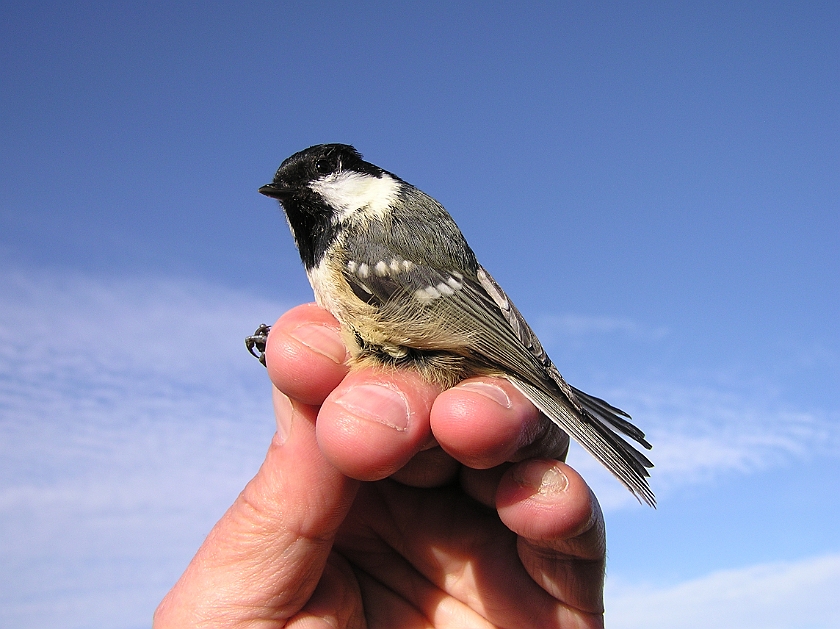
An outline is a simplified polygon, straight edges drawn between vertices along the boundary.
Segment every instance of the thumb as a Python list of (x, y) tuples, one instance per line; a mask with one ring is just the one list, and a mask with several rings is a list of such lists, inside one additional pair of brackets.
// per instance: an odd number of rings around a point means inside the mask
[(262, 467), (210, 533), (183, 575), (161, 603), (155, 614), (155, 628), (190, 627), (222, 620), (227, 626), (272, 620), (281, 622), (297, 613), (310, 598), (322, 575), (336, 531), (344, 519), (358, 488), (358, 482), (344, 476), (322, 457), (315, 436), (316, 407), (299, 404), (274, 388), (273, 397), (278, 427)]

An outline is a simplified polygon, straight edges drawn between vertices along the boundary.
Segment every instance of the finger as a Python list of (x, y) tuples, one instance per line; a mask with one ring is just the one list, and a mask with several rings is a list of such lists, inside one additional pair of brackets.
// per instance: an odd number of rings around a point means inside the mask
[(266, 346), (266, 363), (269, 375), (275, 387), (290, 397), (306, 404), (320, 405), (348, 372), (346, 364), (347, 350), (341, 338), (340, 324), (327, 311), (311, 303), (298, 306), (285, 313), (272, 327)]
[[(466, 604), (442, 593), (442, 591), (429, 581), (408, 570), (392, 581), (392, 588), (360, 569), (357, 575), (366, 607), (368, 627), (379, 628), (409, 627), (419, 629), (429, 629), (433, 627), (468, 627), (472, 629), (493, 629), (498, 626), (491, 623)], [(389, 577), (394, 577), (395, 570), (384, 573)]]
[(433, 444), (429, 422), (429, 411), (441, 388), (423, 380), (418, 373), (410, 370), (387, 370), (368, 368), (351, 372), (325, 400), (318, 415), (317, 432), (318, 443), (325, 457), (344, 474), (360, 480), (379, 480), (392, 474), (401, 468), (417, 453)]
[(552, 596), (532, 578), (519, 557), (515, 535), (500, 522), (495, 512), (465, 498), (462, 492), (454, 486), (431, 489), (408, 488), (386, 480), (376, 483), (364, 483), (350, 512), (336, 539), (336, 548), (355, 567), (367, 606), (365, 575), (382, 584), (415, 609), (420, 610), (433, 626), (564, 627), (596, 627), (597, 618), (573, 608)]
[(347, 561), (333, 552), (328, 560), (321, 578), (314, 592), (302, 610), (294, 616), (284, 625), (284, 629), (334, 629), (338, 627), (345, 629), (365, 629), (368, 625), (365, 620), (365, 611), (362, 599), (362, 594), (356, 576)]
[(604, 520), (597, 500), (582, 478), (572, 468), (555, 460), (537, 460), (524, 461), (512, 467), (501, 480), (496, 497), (498, 513), (504, 524), (519, 536), (518, 551), (523, 565), (533, 579), (555, 598), (569, 606), (590, 614), (600, 615), (603, 611), (603, 585), (606, 547)]
[(155, 618), (155, 628), (190, 627), (199, 617), (212, 626), (214, 621), (245, 625), (268, 619), (286, 619), (298, 612), (310, 598), (319, 580), (336, 532), (352, 503), (359, 484), (340, 473), (321, 456), (315, 437), (315, 408), (292, 402), (275, 388), (274, 397), (278, 428), (262, 467), (210, 533), (183, 575), (158, 608)]
[(492, 468), (507, 461), (516, 461), (534, 457), (564, 458), (568, 448), (568, 436), (537, 410), (531, 402), (510, 382), (502, 378), (481, 377), (469, 379), (442, 393), (435, 402), (431, 414), (431, 426), (436, 440), (444, 450), (466, 466), (476, 469)]
[(459, 482), (462, 490), (473, 499), (486, 507), (495, 509), (496, 503), (496, 494), (502, 477), (513, 464), (507, 463), (492, 468), (484, 469), (475, 469), (464, 466), (459, 469)]
[(435, 446), (421, 451), (415, 455), (402, 467), (389, 477), (402, 484), (420, 488), (426, 488), (437, 487), (448, 484), (457, 477), (463, 468), (460, 463), (453, 458), (439, 447)]

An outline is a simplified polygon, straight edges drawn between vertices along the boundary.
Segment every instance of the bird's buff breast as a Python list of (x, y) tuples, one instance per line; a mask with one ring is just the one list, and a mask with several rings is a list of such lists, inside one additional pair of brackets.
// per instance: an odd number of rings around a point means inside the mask
[(418, 309), (423, 312), (401, 312), (398, 316), (388, 315), (382, 310), (359, 299), (344, 278), (341, 268), (325, 260), (307, 273), (318, 305), (331, 313), (341, 324), (342, 338), (350, 353), (350, 365), (355, 368), (368, 366), (413, 367), (427, 380), (448, 387), (469, 376), (495, 372), (466, 359), (457, 349), (466, 349), (470, 342), (470, 334), (459, 334), (434, 314), (434, 309), (416, 302), (411, 311)]
[(342, 327), (342, 337), (353, 359), (359, 359), (363, 353), (357, 336), (364, 329), (364, 342), (390, 348), (398, 353), (399, 340), (381, 331), (377, 318), (378, 309), (358, 299), (343, 276), (341, 267), (326, 257), (318, 266), (307, 272), (308, 278), (312, 287), (317, 304), (328, 311), (338, 320)]

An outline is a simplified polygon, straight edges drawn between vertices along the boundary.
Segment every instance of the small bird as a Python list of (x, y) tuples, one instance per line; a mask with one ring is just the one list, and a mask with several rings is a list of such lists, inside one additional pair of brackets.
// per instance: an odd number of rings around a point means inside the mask
[[(340, 323), (353, 366), (372, 365), (415, 368), (426, 380), (448, 387), (472, 376), (504, 376), (550, 419), (608, 468), (641, 501), (655, 507), (655, 498), (647, 480), (652, 463), (623, 439), (621, 434), (650, 449), (643, 432), (629, 422), (629, 414), (568, 384), (548, 357), (532, 329), (490, 274), (482, 267), (449, 213), (434, 199), (392, 173), (365, 161), (354, 147), (344, 144), (320, 144), (301, 151), (284, 160), (271, 182), (258, 191), (281, 202), (318, 305), (332, 313)], [(263, 362), (268, 326), (262, 326), (245, 343)]]

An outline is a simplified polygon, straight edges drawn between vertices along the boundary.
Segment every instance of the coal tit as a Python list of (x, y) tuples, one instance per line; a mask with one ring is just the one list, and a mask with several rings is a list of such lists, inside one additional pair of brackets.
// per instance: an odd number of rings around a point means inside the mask
[[(448, 388), (467, 377), (484, 375), (505, 377), (543, 413), (609, 469), (638, 498), (653, 507), (656, 501), (647, 480), (652, 463), (623, 439), (621, 434), (650, 449), (643, 432), (629, 422), (629, 414), (568, 384), (546, 354), (533, 331), (499, 285), (481, 265), (448, 212), (431, 197), (391, 173), (363, 160), (351, 145), (323, 143), (297, 153), (282, 162), (272, 182), (258, 191), (281, 202), (318, 304), (332, 313), (340, 323), (353, 365), (383, 365), (414, 368), (428, 380)], [(268, 327), (264, 326), (245, 341), (250, 350), (263, 350)]]

